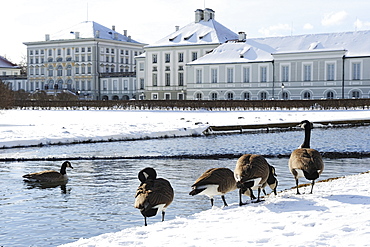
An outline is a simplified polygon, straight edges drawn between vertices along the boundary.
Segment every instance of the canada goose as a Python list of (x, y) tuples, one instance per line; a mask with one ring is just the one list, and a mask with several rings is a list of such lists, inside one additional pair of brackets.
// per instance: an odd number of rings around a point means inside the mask
[(253, 194), (252, 189), (258, 189), (258, 196), (256, 202), (260, 202), (260, 195), (261, 189), (267, 185), (267, 180), (269, 176), (269, 165), (263, 156), (259, 155), (251, 154), (245, 154), (238, 159), (234, 172), (234, 176), (237, 183), (237, 187), (239, 188), (239, 206), (243, 205), (242, 200), (242, 194), (249, 195), (251, 199), (255, 199)]
[(30, 181), (39, 182), (60, 182), (68, 180), (68, 177), (66, 173), (66, 168), (68, 167), (74, 169), (69, 161), (64, 161), (59, 172), (53, 170), (49, 170), (23, 175), (23, 179), (24, 177)]
[[(277, 174), (276, 176), (275, 168), (273, 166), (269, 165), (269, 175), (267, 181), (267, 185), (269, 185), (269, 186), (276, 196), (277, 194), (277, 189), (276, 189), (278, 184), (278, 180), (276, 178)], [(264, 186), (262, 190), (265, 195), (267, 195)]]
[(141, 214), (144, 216), (145, 226), (147, 226), (147, 222), (146, 218), (149, 217), (155, 216), (158, 212), (162, 211), (162, 221), (164, 221), (165, 212), (166, 208), (170, 205), (173, 200), (174, 196), (174, 192), (172, 187), (170, 183), (165, 179), (161, 178), (157, 178), (157, 172), (152, 168), (145, 168), (139, 172), (138, 177), (141, 183), (136, 192), (135, 199), (134, 207), (140, 209)]
[(324, 168), (324, 165), (321, 154), (316, 150), (310, 148), (310, 143), (311, 129), (313, 128), (313, 124), (307, 120), (305, 120), (300, 123), (300, 125), (305, 131), (305, 138), (303, 144), (297, 149), (293, 151), (290, 157), (289, 162), (289, 168), (295, 179), (296, 180), (297, 194), (300, 194), (298, 187), (298, 178), (303, 177), (309, 180), (312, 180), (311, 193), (312, 193), (315, 181), (319, 176), (322, 172)]
[(195, 182), (192, 186), (192, 191), (188, 194), (193, 196), (198, 194), (201, 195), (206, 195), (210, 198), (212, 207), (214, 205), (214, 201), (213, 197), (216, 195), (220, 195), (224, 203), (224, 206), (228, 206), (225, 199), (225, 194), (236, 189), (237, 189), (236, 184), (233, 173), (230, 169), (226, 168), (212, 168), (203, 173)]

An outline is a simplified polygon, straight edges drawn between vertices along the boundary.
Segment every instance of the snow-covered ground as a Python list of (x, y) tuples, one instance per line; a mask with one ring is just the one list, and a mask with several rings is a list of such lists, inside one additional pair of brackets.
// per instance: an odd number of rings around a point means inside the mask
[[(252, 203), (241, 207), (234, 204), (224, 208), (215, 208), (187, 217), (181, 217), (163, 222), (153, 223), (148, 226), (128, 228), (119, 232), (106, 234), (87, 239), (82, 239), (63, 246), (209, 246), (246, 246), (250, 245), (265, 246), (363, 246), (370, 245), (368, 239), (370, 232), (370, 193), (368, 187), (370, 183), (370, 172), (316, 184), (313, 194), (295, 195), (294, 191), (289, 190), (267, 198), (264, 202), (256, 204)], [(351, 119), (370, 119), (370, 110), (340, 111), (222, 111), (215, 112), (203, 111), (101, 111), (96, 110), (80, 111), (55, 110), (51, 111), (27, 110), (0, 110), (0, 147), (8, 147), (55, 143), (66, 143), (88, 141), (119, 140), (169, 136), (186, 136), (201, 133), (210, 126), (239, 125), (292, 122), (299, 122), (305, 119), (312, 121), (327, 121)]]
[[(116, 233), (105, 234), (88, 239), (81, 239), (76, 242), (61, 246), (66, 247), (146, 246), (260, 246), (369, 246), (370, 224), (370, 193), (368, 187), (370, 180), (370, 172), (359, 175), (354, 175), (327, 182), (316, 183), (313, 194), (296, 195), (294, 190), (290, 190), (279, 193), (277, 196), (271, 195), (262, 203), (253, 203), (240, 207), (234, 204), (224, 208), (214, 208), (186, 218), (178, 218), (173, 220), (156, 223), (145, 226), (126, 229)], [(310, 188), (306, 187), (305, 193), (308, 193)]]
[(348, 119), (370, 119), (370, 110), (342, 111), (218, 111), (134, 111), (114, 110), (110, 111), (96, 110), (83, 111), (53, 110), (48, 111), (38, 110), (2, 110), (0, 114), (0, 147), (9, 147), (47, 144), (68, 143), (92, 141), (122, 140), (174, 136), (184, 136), (199, 135), (210, 126), (261, 124), (292, 122), (299, 122), (306, 119), (313, 121), (328, 121)]

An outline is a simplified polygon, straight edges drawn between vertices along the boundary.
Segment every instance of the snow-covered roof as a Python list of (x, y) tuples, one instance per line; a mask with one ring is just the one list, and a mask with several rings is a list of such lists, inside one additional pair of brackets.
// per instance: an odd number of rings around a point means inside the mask
[(193, 45), (216, 44), (221, 44), (229, 40), (237, 39), (238, 35), (221, 24), (213, 19), (207, 20), (209, 21), (202, 20), (198, 22), (193, 22), (185, 26), (156, 42), (147, 46), (148, 47), (174, 46)]
[(249, 62), (272, 61), (275, 55), (290, 53), (317, 52), (340, 51), (345, 51), (347, 57), (356, 56), (370, 56), (370, 31), (368, 31), (316, 34), (292, 36), (278, 37), (258, 38), (248, 39), (243, 42), (228, 42), (217, 47), (213, 51), (194, 61), (188, 64), (190, 65), (214, 63), (234, 63)]
[(0, 68), (20, 68), (17, 65), (11, 62), (5, 58), (1, 56), (0, 57)]
[(140, 43), (127, 36), (122, 34), (112, 29), (106, 27), (100, 24), (93, 21), (85, 21), (78, 24), (67, 29), (62, 30), (54, 34), (50, 34), (50, 40), (64, 40), (75, 39), (78, 34), (79, 39), (92, 38), (97, 38), (109, 40), (114, 40), (135, 43)]

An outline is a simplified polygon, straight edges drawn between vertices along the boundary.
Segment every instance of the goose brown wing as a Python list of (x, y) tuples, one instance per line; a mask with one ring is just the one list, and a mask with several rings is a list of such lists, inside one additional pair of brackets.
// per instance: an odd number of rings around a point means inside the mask
[(154, 180), (149, 179), (138, 188), (136, 194), (135, 205), (134, 203), (135, 208), (150, 208), (157, 205), (161, 204), (165, 204), (167, 207), (173, 200), (174, 195), (173, 188), (167, 180), (159, 178)]
[(269, 166), (267, 162), (263, 156), (259, 155), (251, 155), (246, 157), (242, 156), (238, 161), (236, 165), (241, 167), (241, 181), (242, 183), (251, 179), (258, 178), (262, 178), (261, 182), (259, 183), (265, 183), (268, 177), (269, 171)]
[(236, 184), (233, 173), (230, 169), (226, 168), (212, 168), (203, 173), (195, 182), (192, 186), (192, 187), (196, 187), (198, 186), (214, 184), (219, 185), (218, 191), (223, 192), (225, 192), (224, 193), (236, 188)]
[(44, 171), (35, 173), (28, 174), (23, 176), (25, 178), (36, 179), (43, 180), (47, 180), (52, 179), (52, 180), (60, 178), (62, 178), (62, 176), (59, 172), (52, 170), (46, 170), (48, 171)]
[(289, 165), (291, 169), (296, 169), (309, 170), (311, 169), (318, 170), (322, 171), (323, 169), (324, 164), (322, 160), (322, 156), (321, 155), (317, 150), (313, 149), (300, 148), (293, 151), (289, 160)]

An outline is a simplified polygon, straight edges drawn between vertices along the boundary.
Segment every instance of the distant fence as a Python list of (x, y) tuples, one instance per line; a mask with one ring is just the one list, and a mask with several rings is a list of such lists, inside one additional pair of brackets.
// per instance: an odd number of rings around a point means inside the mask
[(245, 100), (217, 100), (213, 101), (197, 100), (139, 100), (117, 101), (90, 101), (86, 100), (82, 101), (48, 101), (26, 100), (15, 100), (13, 108), (50, 109), (54, 108), (75, 109), (113, 109), (136, 110), (197, 110), (201, 109), (208, 110), (255, 110), (259, 109), (268, 110), (285, 110), (300, 109), (304, 110), (315, 109), (321, 110), (336, 109), (370, 109), (370, 99), (333, 99), (331, 100)]

